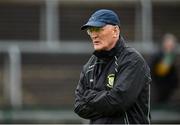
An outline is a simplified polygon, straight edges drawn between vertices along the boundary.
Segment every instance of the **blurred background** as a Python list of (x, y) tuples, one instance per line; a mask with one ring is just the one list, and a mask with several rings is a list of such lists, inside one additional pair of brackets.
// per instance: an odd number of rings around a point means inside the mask
[[(165, 62), (158, 71), (160, 75), (158, 79), (162, 79), (167, 76), (167, 71), (170, 75), (170, 67), (173, 65), (176, 75), (171, 75), (176, 81), (169, 80), (166, 85), (162, 83), (158, 84), (153, 80), (152, 89), (151, 110), (153, 123), (180, 123), (180, 88), (178, 79), (180, 79), (180, 48), (179, 44), (180, 36), (180, 0), (0, 0), (0, 123), (87, 123), (88, 121), (80, 118), (73, 112), (74, 96), (74, 91), (78, 82), (80, 71), (90, 56), (93, 51), (89, 37), (84, 31), (80, 31), (80, 27), (86, 22), (89, 17), (95, 10), (103, 8), (112, 9), (120, 16), (121, 24), (121, 33), (128, 42), (129, 45), (136, 48), (145, 58), (151, 67), (155, 64), (152, 63), (157, 52), (161, 50), (161, 44), (165, 34), (172, 35), (176, 43), (173, 49), (173, 56), (168, 56), (161, 58), (161, 62)], [(161, 95), (163, 99), (157, 99)], [(164, 91), (159, 94), (160, 90)]]

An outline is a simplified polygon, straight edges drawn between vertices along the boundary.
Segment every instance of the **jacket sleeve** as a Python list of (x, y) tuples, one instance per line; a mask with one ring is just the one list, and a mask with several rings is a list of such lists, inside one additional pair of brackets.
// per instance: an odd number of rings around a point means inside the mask
[(96, 112), (94, 108), (88, 106), (86, 101), (84, 100), (84, 96), (83, 96), (86, 89), (89, 89), (87, 88), (89, 87), (85, 86), (86, 82), (86, 79), (84, 73), (82, 72), (80, 76), (80, 79), (77, 87), (75, 91), (75, 99), (74, 112), (80, 116), (81, 117), (87, 119), (91, 119), (101, 117), (101, 115), (100, 114)]
[(100, 91), (98, 92), (94, 91), (93, 95), (91, 90), (86, 99), (88, 102), (89, 106), (90, 106), (96, 109), (96, 111), (97, 111), (104, 115), (112, 115), (117, 112), (123, 112), (135, 102), (138, 97), (138, 96), (142, 89), (145, 85), (150, 79), (150, 77), (146, 75), (145, 71), (146, 73), (147, 68), (143, 61), (141, 60), (139, 60), (135, 59), (137, 60), (132, 60), (122, 65), (121, 69), (119, 71), (117, 75), (116, 73), (116, 81), (114, 86), (111, 90), (107, 91)]

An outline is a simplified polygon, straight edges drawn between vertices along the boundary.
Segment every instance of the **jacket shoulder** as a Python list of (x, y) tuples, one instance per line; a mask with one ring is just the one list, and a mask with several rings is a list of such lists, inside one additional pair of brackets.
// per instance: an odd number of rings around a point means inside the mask
[(122, 53), (119, 55), (120, 59), (119, 61), (129, 61), (127, 62), (131, 61), (129, 62), (136, 61), (145, 62), (145, 61), (142, 55), (135, 49), (131, 47), (125, 47)]
[(131, 68), (133, 67), (137, 69), (142, 70), (144, 75), (148, 80), (149, 81), (151, 81), (150, 69), (149, 66), (146, 61), (140, 53), (134, 48), (130, 47), (126, 47), (123, 51), (118, 60), (119, 61), (118, 64), (120, 64), (119, 67), (126, 67), (130, 66)]
[(121, 67), (123, 65), (127, 65), (127, 64), (131, 65), (138, 64), (140, 67), (146, 69), (149, 73), (150, 71), (150, 69), (146, 61), (142, 55), (134, 48), (130, 47), (125, 47), (125, 48), (121, 54), (120, 53), (119, 58), (118, 60), (120, 65), (121, 63)]

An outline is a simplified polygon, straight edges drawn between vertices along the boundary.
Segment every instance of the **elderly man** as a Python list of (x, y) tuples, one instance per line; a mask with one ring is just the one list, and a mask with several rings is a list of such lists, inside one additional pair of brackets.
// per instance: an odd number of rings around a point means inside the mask
[(126, 124), (142, 124), (150, 123), (150, 87), (151, 79), (149, 67), (141, 55), (134, 49), (127, 46), (125, 42), (120, 33), (120, 21), (118, 16), (114, 11), (105, 9), (101, 9), (92, 14), (92, 15), (86, 24), (81, 27), (82, 31), (86, 29), (88, 34), (92, 40), (92, 43), (95, 50), (87, 63), (85, 64), (81, 73), (79, 82), (75, 91), (75, 107), (74, 111), (82, 118), (89, 119), (91, 124), (119, 124), (117, 123)]

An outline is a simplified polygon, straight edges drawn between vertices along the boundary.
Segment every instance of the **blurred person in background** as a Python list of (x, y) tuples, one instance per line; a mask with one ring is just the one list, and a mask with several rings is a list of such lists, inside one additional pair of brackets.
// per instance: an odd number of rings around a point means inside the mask
[(92, 43), (95, 50), (87, 63), (85, 64), (81, 73), (79, 82), (75, 91), (75, 107), (74, 111), (82, 118), (89, 119), (91, 124), (131, 124), (150, 123), (150, 85), (151, 81), (150, 70), (147, 64), (141, 55), (136, 50), (132, 48), (127, 46), (125, 41), (121, 35), (120, 21), (118, 16), (114, 11), (103, 9), (101, 9), (92, 14), (90, 18), (86, 24), (81, 27), (82, 31), (86, 29), (88, 34), (92, 40)]
[(175, 50), (177, 38), (172, 34), (165, 34), (162, 40), (161, 47), (161, 48), (157, 53), (153, 54), (150, 66), (152, 75), (153, 84), (155, 92), (154, 98), (154, 103), (165, 104), (163, 103), (168, 102), (173, 93), (176, 88), (178, 84), (178, 81), (177, 68), (175, 65), (176, 57)]

